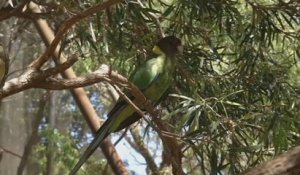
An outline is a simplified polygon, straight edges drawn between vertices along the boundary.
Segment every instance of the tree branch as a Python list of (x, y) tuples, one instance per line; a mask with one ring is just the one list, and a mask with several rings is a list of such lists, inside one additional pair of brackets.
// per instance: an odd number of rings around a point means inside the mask
[(289, 151), (259, 166), (251, 169), (242, 175), (296, 175), (300, 174), (300, 146), (297, 146)]
[(157, 165), (156, 164), (154, 160), (147, 147), (144, 143), (142, 138), (139, 134), (137, 130), (138, 129), (130, 129), (130, 131), (133, 137), (134, 143), (130, 138), (126, 137), (125, 137), (129, 144), (138, 152), (143, 156), (147, 163), (148, 167), (151, 171), (151, 175), (152, 174), (156, 175), (159, 174)]
[(44, 115), (44, 109), (49, 95), (48, 91), (47, 93), (42, 95), (41, 99), (39, 101), (39, 107), (33, 123), (31, 134), (25, 145), (23, 155), (19, 164), (17, 172), (17, 175), (22, 175), (23, 173), (23, 171), (27, 163), (32, 151), (32, 147), (37, 143), (38, 137), (38, 129), (40, 125), (42, 119)]
[(49, 77), (57, 74), (66, 70), (72, 66), (77, 60), (77, 57), (74, 56), (70, 58), (70, 59), (63, 63), (56, 66), (57, 67), (47, 69), (45, 70), (40, 70), (30, 69), (30, 68), (26, 71), (20, 76), (16, 78), (14, 78), (10, 80), (5, 83), (3, 88), (0, 91), (0, 99), (17, 93), (30, 88), (35, 87), (35, 85), (41, 84), (44, 81)]

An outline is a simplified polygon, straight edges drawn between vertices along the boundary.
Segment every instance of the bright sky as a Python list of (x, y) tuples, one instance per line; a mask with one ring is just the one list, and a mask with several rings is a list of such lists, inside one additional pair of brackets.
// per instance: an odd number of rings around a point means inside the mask
[[(141, 175), (147, 175), (146, 172), (146, 163), (144, 158), (138, 153), (127, 143), (125, 139), (122, 139), (116, 146), (116, 148), (119, 154), (123, 160), (128, 166), (128, 169), (134, 171), (136, 174)], [(160, 147), (160, 146), (154, 144), (154, 142), (151, 142), (150, 145), (148, 145), (150, 152), (153, 153), (150, 151), (154, 149), (158, 152), (155, 154), (161, 154)], [(158, 166), (161, 161), (161, 159), (160, 155), (159, 155), (154, 156), (158, 158), (154, 159)], [(119, 136), (113, 136), (112, 139), (113, 143), (117, 141), (119, 138)], [(159, 149), (159, 150), (156, 149), (160, 148)]]
[[(140, 175), (146, 175), (146, 163), (144, 158), (133, 149), (130, 146), (123, 138), (117, 145), (116, 148), (119, 154), (126, 164), (128, 164), (129, 171), (130, 170), (131, 170)], [(115, 141), (120, 137), (117, 137), (112, 140)]]

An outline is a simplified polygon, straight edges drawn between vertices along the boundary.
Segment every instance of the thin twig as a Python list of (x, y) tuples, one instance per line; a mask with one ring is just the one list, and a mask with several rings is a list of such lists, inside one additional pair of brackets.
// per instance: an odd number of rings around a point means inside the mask
[(12, 155), (21, 159), (22, 159), (22, 156), (19, 154), (9, 150), (5, 148), (0, 145), (0, 153), (2, 149), (3, 151)]

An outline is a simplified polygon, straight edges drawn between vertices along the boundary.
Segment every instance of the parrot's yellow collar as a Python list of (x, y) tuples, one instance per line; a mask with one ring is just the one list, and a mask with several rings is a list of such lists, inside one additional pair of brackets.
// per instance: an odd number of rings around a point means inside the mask
[(160, 55), (166, 54), (157, 46), (154, 46), (152, 50), (155, 54)]

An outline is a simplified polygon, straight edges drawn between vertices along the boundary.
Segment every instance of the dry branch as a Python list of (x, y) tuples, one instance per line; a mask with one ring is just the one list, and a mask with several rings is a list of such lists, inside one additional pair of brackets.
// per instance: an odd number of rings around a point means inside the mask
[(251, 169), (242, 175), (299, 175), (300, 173), (300, 146), (297, 146), (289, 151), (259, 166)]
[(134, 142), (133, 141), (132, 142), (130, 138), (126, 137), (127, 142), (138, 152), (142, 155), (147, 163), (147, 165), (153, 175), (157, 175), (159, 172), (158, 173), (158, 168), (154, 160), (152, 155), (150, 153), (148, 149), (147, 145), (145, 145), (143, 139), (138, 132), (138, 130), (136, 129), (130, 129), (130, 131), (132, 135)]
[(77, 57), (72, 57), (67, 61), (61, 64), (60, 64), (53, 68), (51, 68), (44, 70), (37, 70), (29, 68), (20, 76), (16, 78), (14, 78), (10, 80), (5, 83), (3, 88), (0, 91), (0, 99), (17, 93), (34, 87), (34, 86), (42, 83), (49, 77), (57, 74), (61, 72), (62, 72), (70, 67), (77, 61)]

